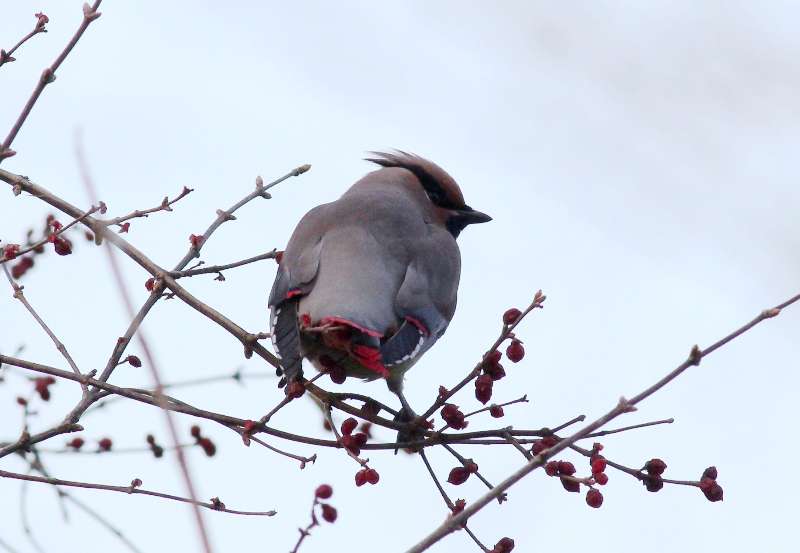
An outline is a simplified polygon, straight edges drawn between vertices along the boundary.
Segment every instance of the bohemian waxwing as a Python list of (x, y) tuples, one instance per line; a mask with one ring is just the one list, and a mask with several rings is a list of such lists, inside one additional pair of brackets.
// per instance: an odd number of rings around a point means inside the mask
[(270, 327), (274, 348), (281, 361), (282, 385), (302, 377), (302, 357), (308, 359), (318, 370), (370, 380), (385, 378), (391, 391), (397, 394), (407, 415), (413, 414), (402, 394), (403, 374), (442, 336), (455, 312), (460, 271), (460, 253), (455, 239), (468, 224), (488, 222), (492, 218), (467, 206), (456, 181), (439, 166), (414, 154), (400, 153), (376, 153), (367, 160), (382, 166), (352, 185), (338, 200), (313, 208), (298, 223), (283, 254), (269, 298)]

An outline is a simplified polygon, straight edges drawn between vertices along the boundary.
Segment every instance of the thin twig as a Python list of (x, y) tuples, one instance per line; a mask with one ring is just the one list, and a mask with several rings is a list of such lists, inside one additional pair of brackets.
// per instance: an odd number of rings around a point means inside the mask
[(0, 257), (0, 264), (2, 264), (17, 258), (29, 252), (41, 247), (50, 242), (53, 237), (59, 236), (75, 225), (79, 223), (86, 217), (96, 212), (99, 209), (93, 205), (88, 211), (79, 217), (72, 220), (66, 225), (62, 226), (59, 230), (52, 233), (38, 241), (16, 252), (14, 258), (10, 258)]
[(101, 221), (107, 226), (119, 225), (122, 223), (131, 219), (146, 217), (153, 213), (163, 211), (172, 211), (171, 205), (173, 205), (193, 191), (194, 189), (184, 186), (182, 190), (174, 199), (170, 200), (168, 196), (165, 196), (160, 204), (154, 207), (142, 210), (137, 209), (126, 215), (113, 218)]
[(247, 511), (231, 509), (212, 502), (195, 501), (191, 499), (179, 496), (131, 486), (118, 486), (79, 481), (75, 481), (11, 472), (0, 469), (0, 477), (59, 486), (65, 486), (89, 489), (94, 489), (135, 495), (139, 494), (152, 496), (179, 502), (187, 503), (212, 510), (232, 514), (254, 516), (274, 516), (277, 511)]
[(10, 147), (46, 86), (55, 80), (56, 72), (77, 43), (89, 25), (101, 15), (97, 10), (103, 0), (96, 0), (91, 6), (84, 4), (82, 22), (69, 42), (50, 66), (44, 69), (32, 93), (5, 139), (0, 146), (0, 163), (6, 158), (16, 154)]
[(0, 66), (16, 60), (13, 55), (18, 48), (19, 48), (32, 37), (38, 34), (47, 32), (45, 26), (49, 19), (44, 14), (36, 13), (37, 22), (33, 29), (29, 32), (21, 39), (8, 51), (0, 50)]
[(221, 273), (221, 271), (235, 268), (263, 260), (270, 259), (274, 259), (278, 251), (274, 249), (272, 251), (261, 254), (242, 260), (223, 265), (214, 265), (190, 270), (178, 271), (172, 271), (170, 274), (173, 278), (178, 279), (186, 277), (191, 277), (203, 274), (216, 273)]
[(72, 357), (63, 344), (34, 309), (25, 296), (23, 291), (23, 287), (18, 285), (11, 276), (6, 265), (2, 265), (3, 270), (14, 292), (13, 297), (21, 302), (26, 309), (48, 335), (55, 345), (57, 349), (66, 360), (81, 383), (84, 397), (88, 396), (88, 386), (82, 381), (83, 376)]

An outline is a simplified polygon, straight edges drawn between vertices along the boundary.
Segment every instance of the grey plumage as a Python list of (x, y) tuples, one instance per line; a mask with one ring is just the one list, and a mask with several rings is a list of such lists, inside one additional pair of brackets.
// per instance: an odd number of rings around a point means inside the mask
[(338, 200), (313, 208), (299, 222), (284, 252), (269, 299), (273, 342), (288, 380), (302, 377), (301, 358), (309, 359), (317, 368), (341, 367), (347, 375), (371, 380), (385, 376), (392, 390), (400, 395), (403, 374), (442, 336), (455, 312), (460, 271), (460, 254), (455, 238), (466, 225), (491, 219), (467, 206), (455, 181), (442, 168), (418, 156), (398, 152), (391, 154), (377, 154), (369, 160), (383, 166), (352, 185)]

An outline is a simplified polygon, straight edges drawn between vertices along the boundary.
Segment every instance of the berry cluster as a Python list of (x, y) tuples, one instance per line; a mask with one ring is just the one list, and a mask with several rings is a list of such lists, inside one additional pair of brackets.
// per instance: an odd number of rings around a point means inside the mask
[(358, 421), (355, 418), (351, 417), (342, 422), (340, 429), (342, 435), (340, 441), (343, 447), (344, 447), (354, 455), (358, 456), (361, 452), (361, 448), (368, 442), (368, 433), (362, 432), (353, 433), (356, 429), (358, 425)]
[(208, 457), (213, 457), (216, 453), (216, 446), (209, 438), (202, 436), (200, 427), (196, 425), (193, 425), (190, 430), (190, 435), (194, 438), (197, 445), (200, 446)]

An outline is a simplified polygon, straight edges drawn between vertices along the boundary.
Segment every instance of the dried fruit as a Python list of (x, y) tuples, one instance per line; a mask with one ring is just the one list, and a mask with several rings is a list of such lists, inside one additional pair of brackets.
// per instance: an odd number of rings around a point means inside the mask
[(662, 475), (667, 467), (666, 463), (662, 459), (655, 458), (648, 461), (645, 465), (645, 470), (651, 475), (658, 476)]
[(113, 443), (111, 439), (107, 437), (103, 438), (98, 441), (98, 446), (100, 451), (110, 451), (112, 447)]
[(521, 315), (521, 311), (516, 308), (509, 308), (503, 315), (503, 323), (506, 325), (510, 325), (517, 321)]
[(320, 499), (327, 499), (331, 497), (333, 492), (332, 487), (327, 484), (319, 485), (315, 491), (315, 496)]
[(337, 518), (338, 514), (335, 508), (328, 504), (322, 504), (321, 506), (322, 518), (326, 521), (330, 523), (334, 523)]
[(464, 483), (469, 477), (471, 473), (468, 469), (462, 466), (454, 467), (450, 472), (447, 481), (454, 485), (460, 485)]
[(502, 407), (503, 406), (496, 405), (492, 405), (489, 410), (490, 414), (493, 418), (502, 418), (504, 415), (504, 411)]
[(515, 543), (513, 539), (507, 537), (503, 537), (497, 542), (493, 548), (490, 553), (509, 553), (515, 548)]
[(593, 477), (596, 483), (600, 485), (605, 485), (608, 481), (608, 477), (606, 473), (598, 473), (593, 475)]
[(586, 497), (586, 502), (589, 506), (594, 508), (598, 508), (602, 505), (603, 501), (603, 495), (599, 490), (592, 488), (587, 492)]
[(351, 417), (342, 422), (341, 427), (341, 433), (344, 435), (350, 435), (357, 426), (359, 422), (355, 418)]
[(511, 343), (506, 350), (506, 355), (510, 361), (516, 363), (523, 359), (525, 354), (525, 351), (521, 341), (514, 339)]
[(591, 465), (591, 472), (594, 474), (602, 473), (606, 470), (607, 462), (605, 458), (598, 456), (592, 460)]
[(648, 491), (654, 493), (659, 491), (663, 488), (664, 484), (662, 477), (654, 474), (649, 476), (645, 476), (642, 481)]
[(140, 368), (142, 365), (140, 358), (134, 355), (130, 355), (124, 360), (132, 366), (138, 368)]

